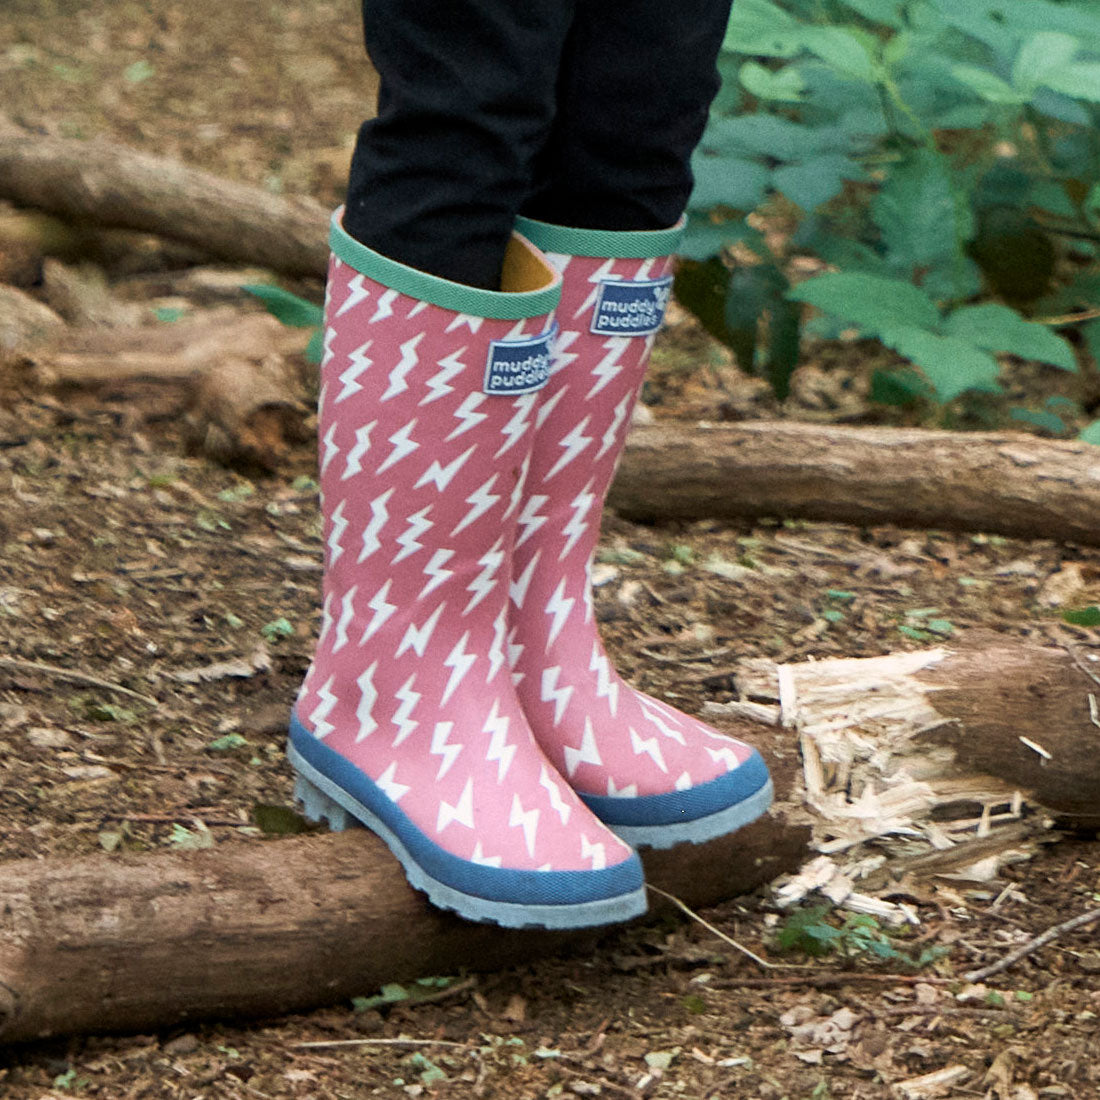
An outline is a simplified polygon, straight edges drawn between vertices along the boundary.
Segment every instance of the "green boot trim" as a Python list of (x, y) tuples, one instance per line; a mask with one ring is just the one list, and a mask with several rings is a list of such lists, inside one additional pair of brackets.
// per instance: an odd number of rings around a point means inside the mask
[(492, 319), (517, 320), (548, 314), (557, 307), (561, 293), (561, 278), (532, 244), (521, 236), (513, 233), (505, 256), (501, 292), (468, 286), (423, 272), (383, 256), (351, 237), (343, 228), (340, 220), (341, 210), (336, 210), (331, 219), (330, 246), (334, 254), (357, 271), (388, 288), (416, 299), (459, 313)]
[(596, 258), (641, 259), (670, 255), (678, 249), (683, 233), (683, 220), (668, 229), (649, 231), (619, 231), (583, 229), (556, 225), (524, 217), (518, 217), (514, 229), (545, 252)]

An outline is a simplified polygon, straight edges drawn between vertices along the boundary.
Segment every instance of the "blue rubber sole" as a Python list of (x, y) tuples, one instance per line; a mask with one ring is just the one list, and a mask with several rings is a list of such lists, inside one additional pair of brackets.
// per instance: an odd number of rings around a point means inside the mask
[(473, 921), (515, 928), (569, 929), (619, 923), (642, 915), (648, 906), (638, 856), (603, 870), (546, 872), (501, 869), (469, 862), (443, 850), (420, 831), (388, 796), (360, 771), (309, 733), (296, 718), (292, 719), (287, 755), (296, 775), (295, 793), (310, 820), (326, 820), (335, 831), (361, 825), (378, 834), (401, 864), (412, 887), (425, 893), (433, 904)]
[(702, 843), (734, 832), (764, 814), (772, 803), (774, 794), (772, 781), (764, 762), (758, 753), (754, 753), (737, 768), (707, 783), (685, 790), (656, 795), (627, 798), (581, 794), (582, 801), (619, 837), (635, 848), (667, 849), (682, 843)]

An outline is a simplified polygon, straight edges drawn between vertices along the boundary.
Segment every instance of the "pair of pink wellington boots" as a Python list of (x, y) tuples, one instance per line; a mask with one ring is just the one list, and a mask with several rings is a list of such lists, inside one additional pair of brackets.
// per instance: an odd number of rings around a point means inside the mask
[(610, 665), (594, 624), (589, 575), (603, 506), (670, 288), (668, 269), (679, 230), (629, 233), (579, 230), (521, 219), (509, 246), (500, 292), (464, 287), (393, 262), (353, 240), (333, 218), (320, 405), (320, 462), (325, 544), (324, 615), (317, 649), (292, 716), (288, 751), (306, 812), (340, 829), (361, 822), (384, 838), (414, 886), (442, 908), (504, 926), (579, 927), (628, 920), (647, 908), (637, 848), (703, 841), (731, 832), (766, 811), (773, 793), (767, 769), (757, 751), (628, 686)]

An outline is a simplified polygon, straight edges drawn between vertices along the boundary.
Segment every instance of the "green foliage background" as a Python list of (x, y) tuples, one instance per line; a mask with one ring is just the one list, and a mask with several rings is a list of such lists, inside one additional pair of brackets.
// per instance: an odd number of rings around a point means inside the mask
[[(999, 352), (1076, 371), (1078, 360), (1063, 334), (1076, 327), (1093, 360), (1100, 358), (1100, 268), (1095, 261), (1100, 230), (1100, 0), (736, 0), (719, 65), (725, 81), (695, 160), (696, 185), (690, 202), (684, 264), (677, 282), (677, 297), (734, 351), (743, 367), (764, 373), (782, 399), (798, 356), (804, 302), (819, 309), (813, 328), (826, 336), (853, 328), (896, 351), (913, 366), (882, 373), (874, 381), (873, 396), (894, 404), (923, 399), (942, 404), (967, 393), (999, 391)], [(775, 255), (748, 215), (777, 204), (798, 223), (784, 255)], [(816, 256), (834, 269), (790, 287), (786, 261), (798, 254)], [(1054, 403), (1041, 410), (1016, 412), (1053, 432), (1064, 426)], [(1068, 277), (1060, 260), (1069, 241), (1078, 259)], [(1082, 435), (1100, 443), (1100, 420)]]

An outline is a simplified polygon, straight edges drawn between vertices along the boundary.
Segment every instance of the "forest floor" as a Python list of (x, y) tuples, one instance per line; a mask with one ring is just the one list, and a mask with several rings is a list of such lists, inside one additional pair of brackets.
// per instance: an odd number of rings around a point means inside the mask
[[(1100, 1097), (1100, 962), (1095, 927), (1064, 936), (982, 987), (960, 976), (1100, 902), (1100, 847), (1088, 835), (1065, 837), (990, 881), (936, 881), (918, 909), (921, 925), (896, 941), (897, 952), (943, 948), (923, 970), (868, 957), (851, 937), (796, 984), (760, 970), (694, 921), (663, 919), (607, 933), (597, 953), (435, 984), (431, 1001), (415, 1004), (415, 986), (389, 991), (390, 1004), (340, 1004), (313, 1013), (250, 1024), (212, 1023), (147, 1035), (78, 1037), (0, 1051), (0, 1097), (217, 1100), (448, 1096), (524, 1100), (558, 1096), (898, 1100), (928, 1096), (1087, 1100)], [(320, 535), (313, 453), (302, 445), (276, 474), (252, 478), (189, 454), (175, 418), (148, 419), (116, 401), (73, 401), (3, 385), (0, 418), (0, 668), (0, 860), (278, 842), (265, 807), (292, 807), (291, 776), (282, 754), (286, 719), (319, 626)], [(596, 609), (609, 649), (629, 681), (690, 711), (730, 696), (733, 660), (758, 655), (781, 661), (881, 654), (991, 630), (1011, 638), (1049, 641), (1061, 605), (1100, 603), (1100, 552), (1086, 548), (989, 536), (788, 522), (639, 526), (608, 516), (598, 559)], [(4, 109), (17, 122), (67, 137), (106, 137), (276, 190), (335, 203), (358, 121), (369, 108), (374, 84), (349, 2), (251, 5), (113, 0), (8, 0), (0, 14), (0, 87)], [(644, 400), (655, 416), (775, 416), (770, 397), (682, 318), (674, 318), (658, 349)], [(868, 422), (866, 349), (826, 349), (800, 372), (783, 416)], [(788, 920), (763, 893), (707, 910), (707, 921), (764, 957), (781, 962), (776, 936)], [(918, 1079), (956, 1066), (941, 1087)]]

